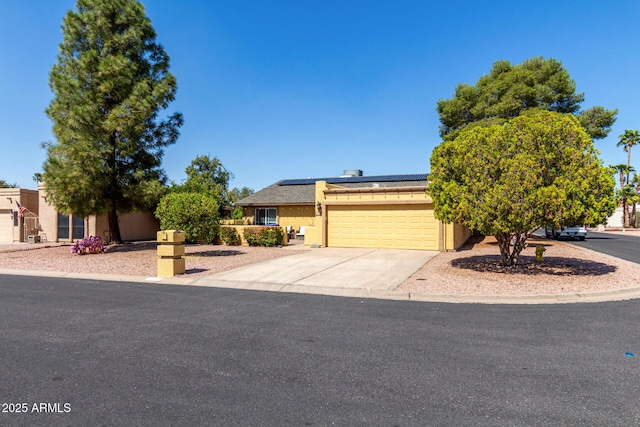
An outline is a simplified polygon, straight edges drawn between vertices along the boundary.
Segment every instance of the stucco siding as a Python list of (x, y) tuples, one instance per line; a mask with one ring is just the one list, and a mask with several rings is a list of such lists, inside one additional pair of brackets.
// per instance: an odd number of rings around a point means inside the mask
[(301, 226), (313, 226), (315, 219), (315, 209), (311, 206), (282, 206), (278, 208), (278, 224), (285, 227), (288, 226), (292, 226), (297, 232)]
[(127, 241), (146, 240), (155, 240), (157, 237), (157, 233), (160, 229), (160, 225), (159, 220), (154, 217), (152, 213), (146, 212), (134, 212), (132, 213), (124, 214), (119, 217), (119, 223), (122, 239)]
[(24, 216), (32, 218), (28, 223), (27, 227), (32, 227), (28, 232), (37, 234), (38, 230), (36, 218), (39, 212), (38, 203), (38, 194), (37, 190), (33, 190), (17, 188), (2, 188), (0, 191), (0, 241), (7, 242), (18, 242), (26, 240), (25, 227), (25, 218), (18, 217), (19, 209), (17, 203), (29, 210)]

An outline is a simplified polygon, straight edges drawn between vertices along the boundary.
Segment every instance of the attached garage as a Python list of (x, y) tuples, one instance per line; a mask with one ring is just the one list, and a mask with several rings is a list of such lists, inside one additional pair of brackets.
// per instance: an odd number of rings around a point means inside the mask
[(435, 218), (432, 206), (426, 203), (418, 203), (408, 204), (345, 205), (327, 205), (327, 246), (334, 247), (376, 248), (432, 250), (439, 250), (438, 222)]
[(261, 209), (272, 209), (276, 211), (279, 225), (294, 228), (297, 235), (304, 235), (304, 246), (323, 247), (379, 248), (446, 251), (458, 249), (471, 234), (468, 228), (459, 224), (445, 224), (435, 218), (433, 202), (427, 193), (428, 185), (427, 174), (371, 176), (363, 176), (360, 170), (347, 170), (343, 176), (323, 179), (310, 178), (279, 181), (236, 203), (245, 208), (246, 221), (257, 225), (255, 212)]

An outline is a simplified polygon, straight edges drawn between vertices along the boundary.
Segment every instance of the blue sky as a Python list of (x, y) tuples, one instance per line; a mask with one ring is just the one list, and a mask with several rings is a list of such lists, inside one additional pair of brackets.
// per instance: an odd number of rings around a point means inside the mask
[[(181, 111), (186, 119), (178, 142), (166, 150), (163, 165), (170, 181), (182, 182), (185, 168), (199, 153), (217, 157), (236, 176), (229, 186), (260, 189), (280, 179), (339, 176), (344, 169), (362, 169), (366, 175), (374, 175), (428, 172), (431, 150), (439, 143), (436, 101), (451, 97), (458, 82), (474, 84), (500, 58), (516, 64), (536, 55), (561, 61), (586, 97), (583, 108), (595, 105), (619, 109), (618, 119), (607, 139), (595, 141), (605, 164), (626, 163), (626, 154), (615, 144), (625, 129), (640, 129), (640, 32), (637, 28), (640, 1), (540, 1), (536, 2), (418, 1), (295, 1), (143, 0), (160, 42), (171, 57), (171, 71), (178, 79), (177, 97), (166, 112)], [(48, 86), (48, 74), (56, 59), (63, 16), (76, 5), (74, 0), (33, 0), (22, 2), (0, 0), (0, 178), (25, 188), (36, 188), (32, 176), (40, 170), (46, 154), (39, 144), (52, 140), (51, 123), (44, 112), (52, 96)], [(640, 148), (631, 160), (640, 159)]]

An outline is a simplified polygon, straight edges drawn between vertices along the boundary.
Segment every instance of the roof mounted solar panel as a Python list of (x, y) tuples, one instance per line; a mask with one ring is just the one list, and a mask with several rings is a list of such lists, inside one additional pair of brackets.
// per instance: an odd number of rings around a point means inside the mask
[(284, 180), (278, 183), (279, 186), (298, 185), (308, 185), (313, 184), (317, 181), (322, 179), (314, 179), (308, 178), (306, 179), (292, 179)]
[(293, 185), (308, 185), (315, 184), (316, 181), (325, 181), (330, 184), (356, 183), (373, 182), (391, 182), (414, 181), (426, 181), (428, 174), (407, 174), (405, 175), (395, 175), (373, 176), (358, 176), (340, 177), (320, 178), (290, 179), (281, 181), (278, 185), (282, 186)]

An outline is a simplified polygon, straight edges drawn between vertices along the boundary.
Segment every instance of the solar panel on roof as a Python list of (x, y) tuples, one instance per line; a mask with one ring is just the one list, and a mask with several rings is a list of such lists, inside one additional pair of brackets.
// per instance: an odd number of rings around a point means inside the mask
[(321, 180), (331, 184), (352, 183), (375, 182), (390, 182), (413, 181), (427, 181), (427, 174), (408, 174), (406, 175), (367, 176), (341, 177), (322, 178), (292, 179), (282, 181), (278, 185), (282, 186), (293, 185), (309, 185)]

